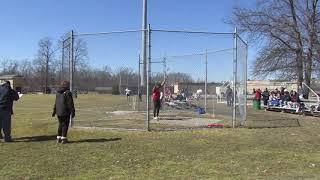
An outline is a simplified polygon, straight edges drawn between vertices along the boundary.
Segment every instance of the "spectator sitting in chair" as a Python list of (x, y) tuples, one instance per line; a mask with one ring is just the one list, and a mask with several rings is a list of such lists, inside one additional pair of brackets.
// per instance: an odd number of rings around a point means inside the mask
[(296, 91), (293, 91), (293, 92), (291, 96), (291, 101), (293, 102), (297, 102), (298, 100), (298, 95)]
[(291, 103), (291, 98), (290, 94), (286, 88), (284, 91), (284, 94), (282, 98), (282, 105), (286, 106), (286, 104), (287, 106), (290, 101)]
[(196, 92), (196, 99), (199, 100), (201, 96), (203, 91), (201, 90), (203, 89), (198, 89)]
[(271, 106), (279, 106), (280, 102), (280, 98), (278, 97), (281, 95), (274, 93), (276, 92), (272, 92), (270, 97), (269, 104)]
[(306, 100), (303, 96), (303, 94), (300, 94), (297, 99), (298, 108), (297, 108), (296, 112), (303, 112), (305, 110), (305, 106), (304, 101)]

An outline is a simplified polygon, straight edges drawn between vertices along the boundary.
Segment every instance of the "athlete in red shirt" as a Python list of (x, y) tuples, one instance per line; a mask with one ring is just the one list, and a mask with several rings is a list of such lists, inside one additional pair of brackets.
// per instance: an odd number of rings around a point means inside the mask
[(155, 85), (152, 91), (152, 98), (154, 105), (154, 112), (153, 110), (154, 115), (154, 119), (157, 120), (159, 119), (159, 113), (161, 106), (161, 98), (160, 100), (161, 89), (165, 83), (167, 78), (165, 78), (163, 82), (160, 83), (160, 82)]

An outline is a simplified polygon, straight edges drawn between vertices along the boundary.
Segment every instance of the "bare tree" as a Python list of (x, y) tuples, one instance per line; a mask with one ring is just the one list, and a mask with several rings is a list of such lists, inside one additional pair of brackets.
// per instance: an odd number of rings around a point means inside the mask
[(85, 40), (78, 38), (80, 39), (76, 39), (74, 46), (74, 71), (76, 71), (78, 69), (87, 65), (88, 55), (88, 50), (86, 41), (83, 41)]
[(295, 79), (300, 86), (303, 81), (308, 85), (310, 85), (314, 62), (319, 58), (315, 47), (319, 47), (319, 34), (317, 30), (319, 26), (319, 5), (318, 0), (266, 0), (264, 1), (257, 1), (257, 6), (254, 8), (236, 8), (233, 13), (232, 23), (239, 27), (241, 32), (244, 32), (248, 34), (251, 41), (255, 43), (259, 42), (263, 45), (254, 64), (253, 74), (256, 76), (261, 76), (278, 75), (278, 77), (286, 77), (290, 79)]
[[(73, 58), (73, 65), (72, 69), (74, 73), (74, 81), (75, 87), (79, 88), (83, 82), (83, 77), (80, 76), (86, 75), (80, 71), (87, 71), (88, 69), (88, 50), (86, 41), (80, 38), (76, 38), (74, 39), (73, 50), (74, 55)], [(66, 35), (62, 36), (58, 43), (62, 50), (62, 55), (63, 59), (58, 65), (59, 67), (63, 66), (62, 67), (59, 71), (61, 75), (60, 74), (60, 79), (63, 77), (66, 72), (70, 72), (70, 67), (66, 70), (65, 68), (71, 65), (69, 63), (70, 49), (70, 38), (68, 38), (68, 34), (64, 34)]]
[[(43, 80), (44, 82), (44, 91), (47, 95), (48, 91), (49, 81), (49, 69), (54, 60), (54, 54), (55, 52), (53, 48), (53, 44), (50, 38), (44, 38), (40, 40), (38, 44), (39, 47), (36, 59), (35, 58), (35, 63), (36, 63), (39, 69), (40, 77), (43, 86)], [(41, 78), (44, 77), (44, 80)]]
[(37, 77), (35, 71), (36, 73), (36, 68), (35, 68), (33, 63), (29, 60), (23, 60), (19, 62), (19, 70), (18, 68), (19, 74), (23, 76), (25, 80), (25, 90), (29, 91), (33, 91), (37, 89), (40, 86), (39, 81)]
[(18, 61), (10, 59), (3, 59), (1, 62), (2, 69), (1, 70), (1, 74), (17, 74), (18, 72), (18, 70), (19, 66)]

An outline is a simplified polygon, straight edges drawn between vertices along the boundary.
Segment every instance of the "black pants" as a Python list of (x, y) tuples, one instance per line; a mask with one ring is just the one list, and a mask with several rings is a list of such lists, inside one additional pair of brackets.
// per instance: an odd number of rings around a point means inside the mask
[(67, 137), (68, 129), (70, 120), (70, 116), (58, 116), (59, 125), (58, 128), (58, 136)]
[(1, 125), (0, 128), (1, 126), (0, 133), (2, 128), (4, 135), (4, 139), (7, 141), (11, 140), (11, 111), (6, 110), (4, 109), (0, 109), (0, 121)]
[(233, 102), (232, 97), (227, 97), (227, 106), (232, 106)]
[(153, 114), (154, 112), (154, 117), (158, 117), (159, 116), (159, 112), (161, 107), (161, 103), (160, 98), (159, 100), (153, 101), (154, 105), (154, 109)]

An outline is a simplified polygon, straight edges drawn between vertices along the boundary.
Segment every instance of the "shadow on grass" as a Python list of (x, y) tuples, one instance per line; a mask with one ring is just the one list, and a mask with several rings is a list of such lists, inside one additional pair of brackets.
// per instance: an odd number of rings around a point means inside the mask
[(117, 141), (121, 140), (123, 138), (111, 138), (107, 139), (103, 138), (98, 138), (100, 139), (85, 139), (74, 141), (69, 141), (69, 143), (84, 143), (88, 142), (89, 143), (100, 143), (104, 142)]
[(252, 129), (273, 128), (284, 128), (297, 127), (301, 127), (301, 125), (299, 121), (299, 119), (273, 119), (271, 120), (256, 120), (249, 122), (246, 126), (247, 128)]
[[(17, 142), (34, 142), (51, 141), (56, 140), (57, 136), (55, 135), (45, 135), (43, 136), (36, 136), (24, 137), (14, 138), (14, 141)], [(118, 141), (122, 139), (123, 138), (111, 138), (107, 139), (103, 138), (100, 138), (96, 139), (85, 139), (74, 141), (69, 141), (69, 143), (87, 143), (85, 142), (94, 143), (114, 141)]]
[(55, 135), (44, 135), (42, 136), (36, 136), (24, 137), (14, 138), (14, 141), (19, 142), (36, 142), (47, 141), (56, 140), (57, 136)]

